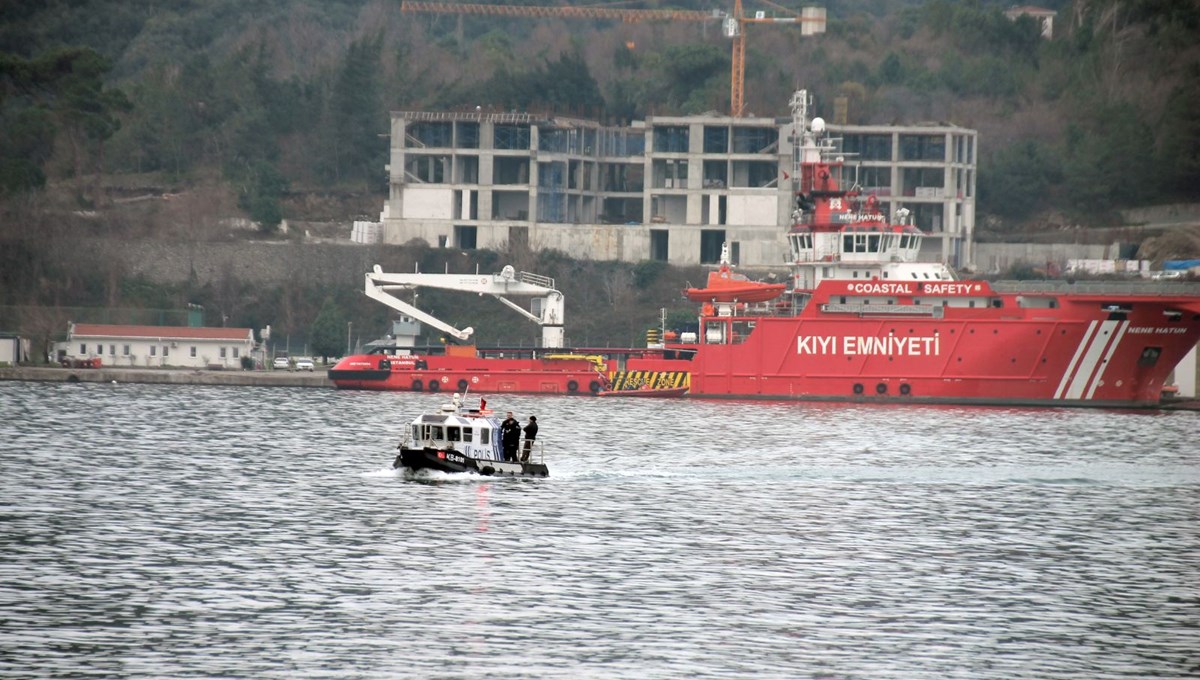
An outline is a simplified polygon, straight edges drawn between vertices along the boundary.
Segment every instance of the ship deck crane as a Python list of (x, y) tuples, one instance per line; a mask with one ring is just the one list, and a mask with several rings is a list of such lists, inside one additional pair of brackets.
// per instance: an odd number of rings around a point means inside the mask
[[(805, 7), (799, 15), (769, 17), (763, 12), (756, 12), (754, 16), (745, 16), (741, 0), (735, 0), (732, 14), (721, 10), (705, 11), (662, 9), (627, 9), (593, 6), (572, 7), (552, 6), (497, 5), (472, 3), (434, 2), (418, 0), (402, 0), (401, 13), (413, 13), (482, 14), (486, 15), (602, 19), (620, 20), (626, 23), (638, 23), (648, 21), (721, 21), (725, 35), (732, 39), (730, 115), (741, 118), (744, 114), (744, 93), (746, 24), (806, 24), (803, 35), (825, 33), (826, 15), (824, 8)], [(768, 0), (763, 0), (776, 7), (791, 12)]]
[[(542, 346), (546, 348), (562, 348), (564, 340), (563, 320), (564, 300), (563, 294), (554, 288), (556, 282), (551, 278), (525, 272), (516, 272), (511, 265), (506, 265), (499, 274), (436, 274), (414, 273), (406, 274), (386, 273), (377, 265), (365, 275), (364, 291), (367, 296), (444, 332), (460, 340), (467, 341), (475, 331), (471, 326), (461, 330), (396, 297), (392, 291), (411, 291), (423, 287), (490, 295), (528, 319), (542, 326)], [(531, 313), (505, 296), (541, 296), (541, 316)]]

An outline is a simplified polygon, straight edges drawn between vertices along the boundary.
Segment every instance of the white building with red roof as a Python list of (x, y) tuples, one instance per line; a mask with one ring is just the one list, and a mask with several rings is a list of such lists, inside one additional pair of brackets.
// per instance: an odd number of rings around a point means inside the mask
[(252, 329), (195, 327), (123, 325), (73, 323), (69, 324), (67, 340), (57, 346), (58, 359), (99, 359), (102, 365), (120, 367), (223, 368), (241, 369), (243, 357), (253, 358), (256, 345)]

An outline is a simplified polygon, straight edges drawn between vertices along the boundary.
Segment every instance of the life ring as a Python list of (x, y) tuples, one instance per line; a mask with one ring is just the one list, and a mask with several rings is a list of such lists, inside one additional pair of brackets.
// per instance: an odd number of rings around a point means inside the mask
[(883, 395), (887, 393), (888, 389), (887, 384), (883, 383), (877, 383), (876, 390), (877, 394)]
[(423, 391), (423, 384), (421, 380), (417, 379), (412, 381), (411, 390), (415, 392), (419, 392)]
[(569, 380), (567, 384), (567, 388), (568, 392), (573, 393), (578, 392), (578, 382), (575, 380)]
[(853, 390), (854, 394), (859, 395), (863, 394), (864, 389), (863, 384), (857, 383), (853, 385)]
[(431, 380), (428, 385), (428, 389), (431, 393), (440, 391), (441, 384), (436, 380)]
[(594, 394), (598, 394), (602, 389), (601, 383), (597, 380), (592, 380), (589, 385), (589, 390)]
[(911, 392), (911, 386), (906, 383), (899, 386), (899, 391), (901, 395), (908, 396)]
[(459, 380), (457, 384), (459, 391), (466, 391), (469, 386), (469, 382), (465, 378)]

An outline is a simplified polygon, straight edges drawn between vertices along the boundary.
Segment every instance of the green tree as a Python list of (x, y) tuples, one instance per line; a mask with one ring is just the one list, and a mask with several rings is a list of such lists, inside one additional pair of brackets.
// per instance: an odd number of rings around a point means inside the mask
[(384, 163), (384, 147), (378, 136), (387, 130), (385, 110), (383, 106), (379, 75), (382, 46), (382, 34), (372, 38), (355, 41), (350, 46), (334, 86), (331, 104), (333, 129), (333, 151), (332, 177), (333, 181), (352, 180), (367, 182), (378, 176)]
[(1037, 142), (1029, 139), (1004, 146), (985, 159), (979, 174), (979, 199), (981, 211), (995, 215), (1016, 220), (1028, 218), (1044, 206), (1047, 196), (1045, 189), (1062, 181), (1061, 163), (1053, 152)]
[(341, 356), (343, 352), (342, 337), (342, 330), (346, 325), (346, 321), (341, 312), (340, 306), (336, 305), (332, 296), (327, 296), (311, 328), (310, 339), (314, 353), (322, 357), (323, 361), (327, 361), (330, 356)]
[(44, 183), (43, 167), (56, 140), (66, 139), (81, 197), (83, 177), (89, 169), (97, 172), (97, 183), (104, 172), (104, 144), (121, 126), (120, 115), (130, 110), (130, 103), (123, 91), (105, 86), (104, 78), (112, 68), (111, 62), (92, 49), (79, 47), (60, 47), (28, 61), (14, 55), (0, 53), (0, 122), (4, 130), (0, 135), (0, 150), (5, 161), (0, 166), (0, 186), (10, 189), (37, 187)]

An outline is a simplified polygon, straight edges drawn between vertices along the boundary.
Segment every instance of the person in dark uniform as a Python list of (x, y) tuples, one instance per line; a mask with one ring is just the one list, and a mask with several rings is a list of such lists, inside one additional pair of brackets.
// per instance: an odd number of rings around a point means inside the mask
[(529, 460), (529, 459), (538, 430), (537, 420), (535, 416), (530, 416), (528, 423), (523, 429), (525, 436), (523, 452), (521, 458), (522, 463)]
[(505, 461), (517, 462), (518, 458), (518, 450), (520, 439), (521, 428), (518, 422), (513, 416), (513, 412), (507, 412), (507, 417), (501, 424), (500, 430), (503, 453), (503, 457)]

